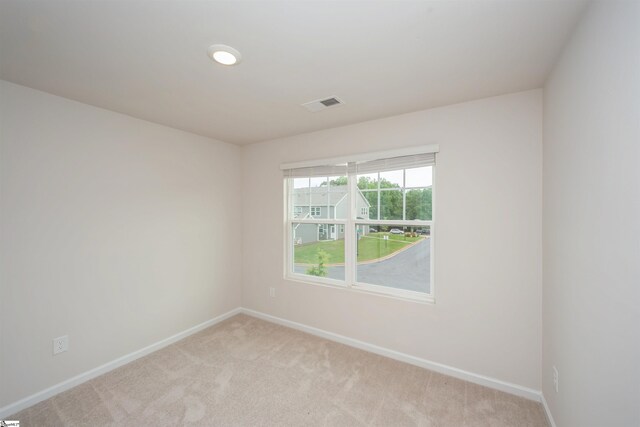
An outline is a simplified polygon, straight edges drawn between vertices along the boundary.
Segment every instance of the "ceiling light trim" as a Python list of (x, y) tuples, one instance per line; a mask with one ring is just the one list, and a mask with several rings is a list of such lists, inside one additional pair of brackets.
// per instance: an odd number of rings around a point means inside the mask
[(242, 56), (239, 51), (234, 48), (227, 45), (221, 44), (212, 44), (207, 50), (208, 56), (215, 62), (221, 65), (227, 66), (231, 66), (236, 65), (241, 62)]

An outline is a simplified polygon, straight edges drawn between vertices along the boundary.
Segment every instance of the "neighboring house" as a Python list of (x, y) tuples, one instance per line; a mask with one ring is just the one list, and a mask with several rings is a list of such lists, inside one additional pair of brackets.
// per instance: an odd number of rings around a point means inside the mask
[[(346, 219), (348, 210), (347, 188), (344, 184), (339, 186), (302, 188), (294, 189), (292, 202), (294, 218), (305, 219), (311, 218), (316, 219), (327, 219), (329, 223), (333, 219)], [(339, 224), (296, 224), (294, 228), (294, 234), (293, 238), (295, 244), (305, 244), (323, 240), (336, 240), (344, 238), (344, 226)], [(357, 219), (369, 219), (369, 210), (371, 205), (358, 189), (356, 201)], [(367, 227), (362, 227), (361, 234), (366, 234)]]

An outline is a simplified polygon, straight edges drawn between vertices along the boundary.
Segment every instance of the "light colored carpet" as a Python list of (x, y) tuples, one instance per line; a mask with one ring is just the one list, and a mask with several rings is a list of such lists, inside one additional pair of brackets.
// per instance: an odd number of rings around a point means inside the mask
[(244, 315), (237, 315), (215, 326), (9, 417), (21, 421), (21, 426), (286, 426), (495, 426), (547, 426), (541, 404), (366, 352)]

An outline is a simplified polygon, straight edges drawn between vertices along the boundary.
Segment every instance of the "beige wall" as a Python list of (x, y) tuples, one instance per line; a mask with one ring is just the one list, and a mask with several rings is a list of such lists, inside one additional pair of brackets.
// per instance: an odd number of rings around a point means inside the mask
[[(640, 183), (640, 2), (602, 1), (591, 5), (545, 87), (544, 120), (544, 186), (543, 391), (557, 426), (640, 426)], [(552, 376), (553, 364), (559, 371), (559, 393), (554, 392)]]
[[(534, 389), (540, 390), (541, 304), (541, 222), (542, 92), (535, 90), (414, 113), (252, 145), (243, 150), (244, 241), (243, 250), (243, 303), (245, 307), (458, 368)], [(441, 145), (437, 160), (436, 191), (435, 306), (283, 280), (283, 189), (280, 163), (432, 143)], [(276, 298), (269, 298), (269, 286), (277, 287)]]
[[(242, 225), (237, 220), (241, 207), (240, 148), (0, 81), (0, 315), (2, 341), (0, 347), (0, 407), (238, 307), (241, 303), (240, 265)], [(70, 351), (53, 357), (51, 339), (68, 333), (70, 340)]]
[[(640, 326), (640, 243), (640, 25), (640, 2), (596, 2), (590, 7), (544, 89), (544, 158), (542, 154), (542, 91), (530, 91), (424, 111), (252, 145), (244, 149), (0, 81), (0, 407), (241, 306), (426, 359), (537, 390), (542, 389), (558, 426), (624, 426), (640, 424)], [(436, 191), (435, 306), (283, 280), (283, 208), (280, 163), (432, 143), (439, 144)], [(65, 333), (70, 337), (70, 352), (53, 357), (50, 340)], [(559, 394), (553, 389), (551, 367), (556, 365), (560, 374)], [(277, 287), (276, 298), (268, 297), (271, 285)]]

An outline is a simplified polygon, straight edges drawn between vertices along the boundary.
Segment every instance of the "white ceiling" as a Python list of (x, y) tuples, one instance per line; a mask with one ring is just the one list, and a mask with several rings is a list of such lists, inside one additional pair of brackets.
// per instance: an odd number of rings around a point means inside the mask
[[(549, 0), (407, 1), (218, 1), (47, 1), (1, 0), (0, 5), (0, 78), (20, 84), (122, 113), (229, 142), (244, 144), (479, 98), (541, 87), (583, 9), (584, 1)], [(236, 67), (218, 66), (207, 57), (207, 46), (216, 43), (230, 44), (241, 52), (244, 60)], [(314, 113), (304, 110), (302, 103), (335, 95), (341, 98), (346, 105)]]

